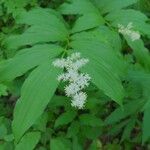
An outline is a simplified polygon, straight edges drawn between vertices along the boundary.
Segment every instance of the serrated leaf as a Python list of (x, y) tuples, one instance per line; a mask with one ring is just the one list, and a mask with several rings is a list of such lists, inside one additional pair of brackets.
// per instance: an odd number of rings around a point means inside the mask
[(50, 60), (51, 58), (55, 57), (61, 53), (62, 49), (61, 47), (49, 44), (44, 44), (46, 45), (38, 45), (31, 48), (25, 49), (17, 53), (15, 57), (7, 60), (0, 63), (0, 77), (1, 75), (0, 81), (5, 81), (12, 80), (17, 77), (22, 75), (29, 70), (45, 62), (46, 61)]
[(91, 114), (83, 114), (79, 116), (79, 118), (81, 125), (86, 125), (94, 127), (98, 127), (103, 125), (103, 121), (99, 118)]
[(48, 63), (46, 63), (36, 68), (28, 77), (23, 85), (21, 92), (21, 96), (17, 103), (15, 107), (14, 114), (13, 127), (12, 125), (13, 131), (13, 133), (16, 141), (18, 141), (25, 132), (27, 130), (31, 127), (40, 116), (43, 112), (48, 103), (52, 97), (58, 85), (58, 82), (56, 78), (57, 76), (58, 70), (57, 70), (52, 66), (51, 66), (50, 62)]
[(15, 150), (33, 150), (36, 145), (38, 142), (40, 138), (40, 132), (30, 132), (26, 134), (22, 137), (22, 138), (20, 142), (16, 145)]
[(55, 125), (55, 129), (56, 128), (62, 125), (65, 125), (73, 121), (73, 120), (76, 116), (77, 112), (75, 111), (68, 111), (62, 114), (56, 119), (55, 123), (54, 127)]

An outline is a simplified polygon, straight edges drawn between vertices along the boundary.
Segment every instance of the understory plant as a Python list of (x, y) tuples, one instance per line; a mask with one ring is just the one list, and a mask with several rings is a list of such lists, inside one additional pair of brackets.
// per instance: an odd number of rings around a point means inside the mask
[(144, 4), (149, 5), (149, 1), (143, 0), (1, 0), (0, 3), (0, 103), (0, 150), (87, 150), (118, 150), (149, 149), (150, 137), (150, 132), (149, 128), (150, 122), (150, 55), (149, 51), (150, 47), (150, 20), (148, 10)]

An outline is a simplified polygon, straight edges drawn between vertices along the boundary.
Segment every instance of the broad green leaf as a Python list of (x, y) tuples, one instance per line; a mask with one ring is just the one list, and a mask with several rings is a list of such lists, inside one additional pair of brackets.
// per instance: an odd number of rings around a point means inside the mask
[(118, 23), (125, 25), (126, 25), (130, 22), (132, 22), (134, 27), (136, 28), (141, 25), (146, 21), (148, 20), (147, 16), (146, 16), (142, 13), (139, 11), (138, 11), (131, 9), (128, 9), (124, 10), (119, 10), (112, 12), (106, 16), (106, 18), (107, 20), (112, 22), (112, 25), (117, 26), (118, 26)]
[(98, 8), (99, 8), (100, 12), (104, 13), (104, 14), (108, 12), (113, 12), (115, 9), (115, 11), (120, 9), (123, 8), (124, 8), (133, 4), (137, 2), (139, 0), (122, 0), (124, 1), (118, 0), (93, 0)]
[(80, 127), (80, 123), (77, 121), (73, 121), (69, 127), (67, 133), (67, 137), (69, 137), (70, 138), (75, 136), (79, 131)]
[(129, 70), (128, 77), (127, 75), (128, 80), (139, 86), (141, 86), (142, 90), (141, 93), (142, 91), (142, 96), (144, 100), (145, 98), (146, 102), (149, 98), (150, 96), (149, 94), (150, 88), (149, 84), (150, 86), (150, 72), (144, 70), (140, 68), (131, 68), (131, 70)]
[(72, 29), (72, 33), (83, 31), (85, 30), (94, 28), (99, 26), (100, 25), (104, 24), (104, 20), (102, 16), (98, 13), (94, 13), (96, 12), (92, 13), (88, 13), (78, 18), (75, 23)]
[(143, 33), (149, 36), (150, 38), (150, 25), (147, 23), (146, 22), (148, 21), (148, 17), (139, 11), (132, 9), (128, 9), (126, 10), (120, 10), (112, 12), (105, 17), (114, 27), (118, 27), (118, 24), (123, 24), (121, 25), (127, 26), (131, 21), (132, 23), (134, 31), (135, 30), (137, 30), (141, 32), (139, 33)]
[(33, 127), (34, 129), (39, 131), (46, 132), (46, 126), (49, 118), (48, 117), (48, 113), (46, 112), (44, 112), (36, 122), (36, 124), (35, 122)]
[(145, 47), (143, 42), (140, 38), (139, 40), (131, 41), (130, 38), (126, 37), (125, 37), (129, 45), (133, 50), (133, 53), (136, 58), (136, 61), (141, 64), (148, 70), (150, 70), (150, 54), (148, 49), (146, 48)]
[(91, 76), (92, 80), (92, 82), (108, 96), (119, 104), (121, 104), (124, 96), (124, 90), (121, 81), (119, 77), (120, 75), (124, 74), (125, 68), (123, 72), (122, 69), (126, 67), (124, 65), (122, 62), (117, 56), (113, 50), (112, 48), (107, 45), (98, 41), (92, 40), (79, 40), (77, 39), (71, 42), (71, 44), (72, 48), (79, 52), (85, 57), (89, 59), (89, 63), (84, 68), (84, 72), (86, 72)]
[(91, 114), (83, 114), (79, 116), (79, 118), (81, 125), (86, 125), (94, 127), (101, 126), (103, 125), (103, 123), (101, 119)]
[(78, 136), (74, 136), (72, 140), (72, 150), (83, 150), (83, 148), (81, 147), (84, 147), (80, 144), (81, 142), (79, 140)]
[[(128, 140), (130, 140), (130, 136), (133, 129), (135, 125), (136, 121), (136, 119), (135, 118), (131, 118), (127, 125), (126, 126), (123, 132), (122, 136), (121, 141)], [(135, 116), (134, 115), (134, 117), (135, 117)]]
[(6, 38), (3, 42), (3, 45), (8, 49), (16, 49), (22, 46), (29, 45), (33, 45), (39, 43), (51, 42), (59, 41), (63, 41), (67, 40), (68, 34), (68, 32), (62, 20), (50, 9), (49, 9), (35, 8), (37, 9), (32, 9), (32, 10), (28, 12), (24, 12), (20, 13), (17, 19), (17, 23), (21, 24), (25, 24), (30, 25), (30, 27), (26, 29), (24, 33), (16, 35), (11, 35)]
[(63, 49), (61, 47), (53, 45), (47, 44), (43, 45), (38, 45), (31, 48), (25, 49), (17, 53), (15, 57), (12, 58), (7, 60), (0, 63), (0, 81), (3, 81), (12, 80), (17, 77), (22, 75), (29, 70), (45, 62), (46, 61), (50, 60), (51, 58), (55, 57), (61, 53)]
[(97, 139), (93, 140), (93, 141), (88, 149), (89, 150), (99, 150), (103, 149), (102, 146), (102, 144), (100, 140), (98, 139)]
[(136, 114), (139, 110), (140, 112), (140, 110), (144, 103), (144, 101), (135, 100), (133, 101), (132, 101), (124, 105), (123, 109), (120, 107), (115, 110), (106, 118), (104, 123), (106, 124), (104, 125), (108, 125), (116, 123), (120, 121), (120, 120), (125, 118), (129, 116), (130, 115)]
[(98, 12), (97, 8), (89, 1), (91, 0), (69, 0), (69, 1), (68, 3), (64, 3), (59, 7), (59, 11), (63, 14), (70, 14), (68, 15), (73, 14), (84, 14), (94, 12)]
[(150, 122), (150, 100), (149, 98), (149, 103), (147, 105), (146, 109), (144, 111), (144, 115), (142, 127), (142, 142), (144, 143), (150, 139), (150, 132), (149, 128)]
[(76, 34), (71, 37), (73, 41), (74, 40), (81, 40), (79, 41), (87, 40), (87, 42), (91, 41), (91, 40), (95, 41), (99, 41), (109, 45), (114, 49), (114, 51), (118, 52), (119, 50), (119, 53), (122, 48), (121, 45), (121, 40), (118, 33), (115, 32), (111, 30), (107, 27), (103, 25), (100, 26), (94, 30), (88, 32), (84, 32)]
[(100, 137), (100, 136), (102, 133), (102, 128), (101, 127), (97, 127), (85, 126), (79, 126), (81, 127), (80, 132), (81, 135), (89, 139), (92, 139), (93, 140), (99, 137)]
[(76, 116), (77, 112), (72, 110), (70, 111), (68, 111), (62, 114), (56, 119), (55, 123), (54, 127), (55, 125), (55, 129), (56, 128), (62, 125), (65, 125), (73, 121), (73, 120)]
[(58, 72), (50, 63), (45, 63), (34, 70), (25, 81), (22, 88), (21, 92), (21, 96), (17, 103), (15, 107), (14, 114), (13, 127), (13, 133), (16, 141), (18, 141), (22, 136), (36, 121), (41, 115), (52, 97), (58, 85), (57, 76)]
[(150, 89), (150, 73), (148, 71), (140, 70), (140, 68), (136, 68), (136, 70), (134, 70), (132, 69), (129, 73), (128, 78), (132, 81), (139, 84), (142, 88), (142, 95), (145, 103), (140, 107), (142, 108), (143, 106), (144, 110), (144, 116), (142, 126), (142, 142), (144, 143), (149, 140), (150, 136), (149, 127), (150, 119), (149, 121), (150, 109), (150, 93), (149, 95)]
[(6, 136), (7, 132), (7, 128), (5, 124), (0, 124), (0, 138), (2, 141), (5, 136)]
[(8, 94), (7, 91), (7, 86), (3, 84), (0, 84), (0, 96), (6, 96)]
[(17, 145), (16, 144), (15, 150), (33, 150), (34, 148), (38, 142), (40, 138), (40, 133), (38, 132), (28, 132), (30, 133), (25, 134)]
[(65, 106), (69, 104), (70, 107), (70, 105), (69, 98), (65, 96), (62, 96), (54, 95), (51, 100), (49, 104), (49, 107), (52, 108), (63, 106)]
[(122, 128), (126, 126), (128, 124), (129, 120), (127, 120), (120, 122), (120, 123), (115, 125), (111, 127), (107, 134), (111, 136), (115, 136), (120, 133), (118, 132), (121, 132)]
[(70, 150), (71, 149), (70, 144), (71, 143), (67, 140), (63, 138), (52, 138), (50, 141), (50, 150), (61, 150), (59, 149), (64, 150)]
[(36, 5), (37, 0), (12, 0), (14, 1), (10, 0), (2, 0), (0, 1), (4, 1), (4, 6), (7, 7), (7, 12), (9, 13), (13, 13), (13, 16), (15, 16), (22, 11), (23, 11), (23, 8), (28, 5)]

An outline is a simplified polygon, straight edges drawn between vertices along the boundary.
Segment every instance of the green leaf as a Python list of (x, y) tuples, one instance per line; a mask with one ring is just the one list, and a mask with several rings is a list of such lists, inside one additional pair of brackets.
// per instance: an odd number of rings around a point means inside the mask
[(90, 40), (94, 41), (97, 41), (102, 42), (110, 46), (114, 49), (114, 51), (118, 52), (118, 51), (120, 52), (122, 48), (121, 44), (121, 40), (118, 33), (111, 30), (107, 27), (103, 25), (99, 26), (99, 27), (95, 29), (90, 31), (91, 32), (84, 32), (76, 34), (71, 37), (72, 40), (80, 40), (82, 43), (83, 39), (84, 41), (87, 40), (87, 42), (92, 41)]
[(33, 127), (34, 127), (34, 129), (39, 131), (46, 132), (46, 127), (48, 120), (48, 114), (46, 111), (45, 114), (44, 112), (36, 122)]
[(133, 101), (132, 101), (128, 103), (123, 106), (123, 109), (120, 107), (113, 111), (105, 120), (105, 125), (108, 125), (116, 123), (120, 121), (120, 120), (125, 118), (129, 116), (129, 115), (133, 115), (134, 114), (140, 110), (144, 103), (144, 101), (135, 100)]
[(50, 140), (50, 149), (53, 150), (61, 150), (59, 149), (64, 150), (70, 150), (71, 149), (69, 145), (70, 145), (70, 142), (67, 140), (63, 138), (54, 138)]
[(14, 136), (16, 141), (18, 141), (25, 132), (26, 131), (30, 128), (41, 115), (52, 97), (58, 85), (58, 82), (56, 78), (58, 73), (58, 72), (50, 63), (46, 63), (36, 68), (29, 76), (25, 81), (25, 82), (23, 85), (21, 92), (21, 96), (16, 105), (15, 108), (14, 112), (13, 129)]
[(79, 0), (69, 0), (69, 3), (64, 3), (59, 7), (59, 11), (63, 14), (70, 14), (68, 15), (75, 14), (84, 14), (94, 12), (98, 12), (97, 8), (88, 0), (81, 0), (83, 1)]
[(54, 127), (55, 125), (55, 129), (56, 128), (62, 125), (65, 125), (73, 121), (73, 120), (76, 116), (77, 112), (72, 110), (70, 111), (68, 111), (62, 114), (56, 119), (55, 123)]
[(132, 81), (136, 86), (140, 86), (142, 90), (141, 89), (143, 99), (147, 101), (149, 99), (150, 95), (149, 94), (150, 88), (149, 84), (150, 86), (150, 74), (149, 72), (142, 69), (138, 67), (136, 68), (131, 68), (131, 71), (130, 69), (128, 75), (128, 79), (131, 83)]
[(120, 10), (112, 12), (105, 17), (114, 27), (118, 27), (118, 24), (123, 24), (121, 25), (127, 26), (131, 21), (133, 25), (133, 29), (135, 30), (137, 30), (141, 33), (145, 33), (144, 34), (149, 36), (150, 38), (150, 25), (146, 22), (148, 21), (148, 17), (139, 11), (132, 9), (129, 9), (125, 10)]
[(101, 119), (91, 114), (83, 114), (79, 116), (79, 118), (81, 125), (86, 125), (94, 127), (98, 127), (103, 125), (103, 123)]
[(104, 24), (104, 20), (102, 16), (98, 13), (94, 13), (96, 12), (92, 13), (88, 13), (78, 18), (75, 23), (73, 27), (71, 32), (73, 33), (82, 31), (94, 28), (99, 26), (100, 25)]
[(102, 128), (100, 127), (95, 127), (85, 126), (81, 126), (81, 130), (80, 131), (81, 135), (89, 139), (92, 139), (93, 140), (101, 136), (99, 135), (102, 135)]
[[(122, 136), (121, 141), (128, 140), (130, 140), (130, 136), (133, 129), (135, 125), (136, 121), (136, 119), (135, 118), (131, 118), (127, 125), (126, 126), (123, 132)], [(135, 117), (135, 116), (134, 115), (134, 117)]]
[(117, 124), (110, 128), (110, 132), (109, 130), (107, 134), (110, 136), (117, 136), (115, 135), (119, 134), (120, 131), (121, 133), (122, 127), (123, 129), (126, 125), (127, 123), (128, 125), (129, 120), (124, 120), (126, 121), (123, 121), (118, 124)]
[[(109, 45), (107, 45), (101, 42), (92, 39), (90, 40), (83, 39), (82, 41), (74, 38), (74, 41), (70, 42), (72, 43), (70, 44), (75, 51), (79, 51), (85, 57), (89, 59), (89, 63), (84, 68), (84, 72), (86, 72), (91, 76), (92, 80), (92, 82), (108, 96), (119, 104), (121, 104), (124, 96), (124, 90), (119, 76), (123, 74), (124, 74), (125, 68), (125, 66), (120, 59)], [(124, 71), (123, 69), (124, 67)], [(112, 86), (113, 84), (113, 88)]]
[(130, 38), (125, 36), (125, 38), (127, 41), (127, 42), (132, 49), (133, 49), (133, 53), (137, 60), (135, 60), (146, 68), (144, 69), (150, 70), (150, 54), (148, 49), (146, 48), (145, 47), (143, 41), (141, 39), (133, 41), (130, 40)]
[(8, 94), (7, 91), (7, 86), (3, 84), (0, 84), (0, 96), (6, 96)]
[(38, 0), (12, 0), (14, 1), (10, 0), (6, 0), (8, 1), (2, 0), (0, 1), (4, 1), (4, 5), (7, 9), (7, 13), (12, 13), (13, 17), (17, 17), (15, 16), (21, 12), (21, 11), (25, 11), (24, 10), (23, 8), (28, 5), (33, 5), (31, 6), (36, 5), (36, 1)]
[(35, 8), (37, 9), (32, 9), (32, 10), (28, 12), (24, 12), (24, 11), (20, 13), (17, 19), (17, 23), (30, 25), (30, 27), (26, 29), (24, 33), (16, 35), (12, 35), (8, 37), (3, 41), (3, 45), (8, 49), (16, 49), (22, 46), (29, 45), (31, 45), (39, 43), (43, 43), (53, 41), (51, 42), (59, 41), (63, 41), (67, 40), (68, 34), (68, 32), (62, 20), (50, 9)]
[(79, 132), (80, 126), (80, 125), (78, 121), (73, 121), (71, 125), (69, 127), (67, 133), (67, 137), (70, 137), (68, 138), (73, 137)]
[(120, 9), (123, 8), (124, 8), (133, 4), (137, 2), (139, 0), (126, 0), (122, 1), (118, 0), (94, 0), (96, 5), (96, 7), (97, 5), (101, 13), (106, 14), (104, 13), (113, 12), (115, 9), (115, 11)]
[(46, 61), (50, 60), (51, 58), (55, 57), (61, 53), (63, 49), (61, 47), (49, 44), (44, 44), (46, 45), (38, 45), (31, 48), (24, 49), (17, 53), (15, 57), (12, 58), (7, 60), (0, 63), (0, 77), (1, 75), (0, 81), (5, 81), (12, 80), (17, 77), (22, 75), (29, 70), (45, 62)]
[(98, 139), (97, 139), (93, 140), (93, 141), (88, 149), (89, 150), (99, 150), (97, 149), (101, 150), (102, 148), (102, 144), (100, 140)]
[(30, 132), (26, 134), (22, 137), (22, 138), (20, 142), (16, 145), (15, 150), (33, 150), (36, 145), (38, 142), (40, 138), (40, 133), (38, 132)]
[(6, 128), (5, 124), (1, 124), (0, 127), (0, 138), (1, 140), (6, 136), (7, 132), (7, 126)]
[(149, 129), (150, 121), (150, 116), (149, 118), (150, 114), (150, 98), (149, 101), (147, 105), (146, 104), (146, 109), (144, 110), (144, 114), (142, 128), (142, 142), (144, 143), (150, 139), (150, 133)]

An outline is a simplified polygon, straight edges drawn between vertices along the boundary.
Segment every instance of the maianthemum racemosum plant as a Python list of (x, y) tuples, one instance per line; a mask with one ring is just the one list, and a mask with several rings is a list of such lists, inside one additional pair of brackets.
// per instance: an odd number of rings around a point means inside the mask
[[(13, 83), (21, 80), (20, 89), (13, 113), (12, 132), (15, 142), (15, 146), (20, 147), (30, 139), (33, 143), (29, 143), (33, 148), (41, 138), (39, 130), (33, 128), (40, 116), (43, 120), (45, 118), (41, 115), (48, 112), (53, 113), (49, 108), (53, 106), (54, 114), (58, 119), (52, 117), (50, 123), (54, 129), (58, 127), (64, 126), (71, 132), (69, 137), (71, 138), (70, 142), (74, 141), (73, 145), (77, 145), (77, 141), (85, 141), (80, 137), (84, 136), (93, 141), (101, 135), (97, 132), (102, 130), (106, 127), (106, 132), (115, 135), (124, 132), (121, 141), (128, 139), (137, 124), (142, 130), (142, 136), (140, 135), (143, 143), (148, 141), (150, 137), (149, 126), (150, 103), (149, 88), (149, 74), (150, 66), (149, 51), (145, 46), (144, 41), (150, 38), (150, 30), (149, 19), (146, 15), (130, 6), (135, 4), (138, 0), (69, 0), (56, 5), (46, 7), (42, 8), (35, 0), (30, 5), (30, 1), (22, 0), (24, 3), (18, 0), (14, 0), (18, 3), (3, 0), (4, 5), (13, 16), (14, 24), (14, 29), (6, 31), (4, 27), (4, 38), (1, 43), (2, 47), (7, 59), (0, 62), (0, 85), (6, 92), (6, 86), (2, 86), (10, 82)], [(103, 109), (107, 109), (107, 103), (113, 104), (113, 109), (108, 109), (105, 115)], [(54, 140), (54, 146), (64, 144), (63, 140)], [(107, 127), (111, 126), (118, 128), (117, 131), (108, 132)], [(142, 123), (138, 119), (138, 113), (141, 112), (141, 107), (143, 112)], [(60, 55), (67, 51), (73, 53), (64, 57)], [(86, 130), (79, 129), (83, 135), (78, 135), (78, 129), (83, 126)], [(100, 126), (100, 117), (104, 126)], [(63, 136), (67, 134), (62, 131), (59, 135), (63, 132)], [(58, 134), (52, 135), (52, 139)], [(27, 10), (26, 6), (31, 6)], [(112, 100), (117, 103), (111, 103)], [(70, 101), (65, 97), (69, 97)], [(120, 106), (124, 107), (121, 110)]]
[[(89, 85), (89, 80), (90, 82), (91, 78), (88, 74), (83, 73), (79, 73), (79, 69), (88, 63), (89, 59), (81, 58), (81, 54), (76, 52), (72, 54), (66, 58), (64, 58), (56, 59), (53, 63), (54, 66), (57, 67), (64, 69), (65, 69), (65, 73), (62, 74), (57, 77), (58, 81), (62, 81), (61, 80), (66, 82), (67, 80), (69, 83), (69, 85), (65, 87), (65, 93), (67, 97), (71, 97), (72, 98), (71, 102), (71, 106), (75, 107), (79, 109), (83, 109), (84, 105), (86, 101), (87, 95), (86, 93), (81, 91), (82, 90)], [(124, 25), (118, 24), (118, 32), (124, 35), (127, 35), (133, 41), (140, 39), (140, 35), (138, 31), (136, 31), (132, 30), (133, 26), (132, 22), (130, 22), (127, 26), (127, 27), (122, 26)]]

